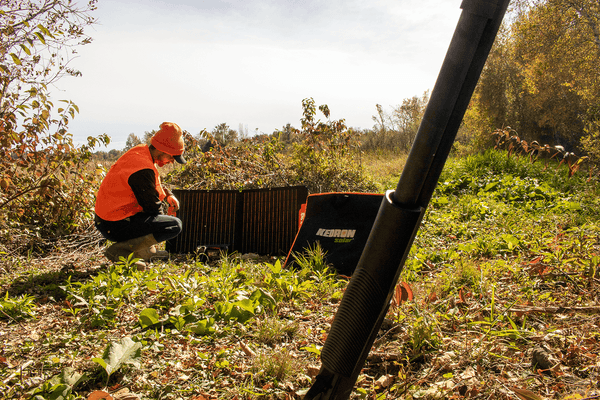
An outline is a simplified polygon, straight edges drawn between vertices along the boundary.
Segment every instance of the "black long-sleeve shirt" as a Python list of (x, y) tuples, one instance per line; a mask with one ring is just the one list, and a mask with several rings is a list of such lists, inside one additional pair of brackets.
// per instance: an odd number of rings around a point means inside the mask
[[(143, 207), (143, 212), (152, 215), (162, 214), (162, 204), (155, 186), (155, 177), (154, 172), (150, 169), (142, 169), (130, 175), (128, 179), (128, 183), (132, 190), (138, 202)], [(169, 195), (170, 193), (165, 188), (165, 192)]]

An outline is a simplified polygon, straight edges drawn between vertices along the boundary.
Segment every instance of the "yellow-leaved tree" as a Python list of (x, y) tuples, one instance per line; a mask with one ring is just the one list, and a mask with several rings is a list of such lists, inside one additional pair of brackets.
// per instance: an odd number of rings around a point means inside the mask
[(95, 168), (88, 168), (92, 149), (99, 144), (109, 144), (108, 136), (90, 137), (85, 145), (76, 146), (67, 126), (79, 110), (70, 100), (52, 99), (50, 89), (63, 76), (77, 76), (82, 74), (68, 66), (78, 46), (92, 42), (83, 30), (96, 21), (89, 15), (95, 8), (95, 0), (81, 6), (69, 0), (5, 0), (0, 3), (0, 228), (4, 245), (24, 238), (28, 240), (73, 233), (88, 223), (94, 200), (94, 191), (98, 178)]
[(598, 0), (521, 0), (514, 3), (519, 6), (498, 38), (483, 71), (470, 112), (479, 114), (473, 121), (484, 121), (488, 130), (509, 126), (516, 130), (522, 139), (555, 145), (560, 144), (573, 151), (598, 152), (598, 132), (600, 117), (600, 7)]

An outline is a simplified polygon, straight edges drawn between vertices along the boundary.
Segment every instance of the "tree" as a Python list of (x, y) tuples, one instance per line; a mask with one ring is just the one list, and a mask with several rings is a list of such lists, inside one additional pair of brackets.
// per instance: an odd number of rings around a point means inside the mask
[[(361, 161), (361, 152), (357, 133), (347, 127), (344, 119), (330, 120), (330, 108), (325, 104), (317, 107), (313, 98), (307, 98), (302, 101), (303, 115), (301, 119), (302, 129), (297, 131), (300, 139), (298, 143), (294, 143), (287, 168), (290, 173), (289, 183), (306, 185), (310, 193), (329, 191), (368, 191), (374, 188), (365, 176)], [(324, 122), (317, 118), (317, 108), (326, 119)]]
[(238, 132), (232, 129), (225, 123), (221, 123), (214, 128), (212, 132), (212, 136), (220, 143), (223, 145), (227, 144), (231, 144), (237, 141), (238, 137)]
[(238, 136), (239, 140), (243, 140), (248, 139), (250, 135), (249, 134), (247, 125), (242, 125), (244, 124), (240, 123), (238, 125)]
[(469, 145), (472, 149), (479, 150), (486, 148), (494, 141), (489, 133), (499, 127), (511, 126), (521, 131), (521, 117), (517, 111), (521, 109), (519, 103), (522, 84), (522, 80), (514, 60), (514, 41), (510, 33), (510, 26), (503, 24), (498, 33), (494, 44), (489, 54), (477, 86), (463, 120), (463, 125), (458, 133), (457, 140)]
[(429, 98), (429, 91), (425, 91), (421, 97), (415, 96), (403, 99), (402, 104), (393, 107), (390, 113), (384, 111), (380, 104), (376, 104), (377, 115), (371, 117), (375, 124), (371, 130), (364, 133), (361, 138), (362, 146), (364, 150), (373, 149), (386, 149), (396, 151), (409, 151), (415, 138)]
[[(580, 117), (582, 109), (581, 98), (573, 86), (577, 78), (576, 66), (571, 58), (581, 58), (582, 52), (579, 29), (572, 25), (571, 15), (560, 12), (558, 8), (549, 2), (545, 2), (532, 7), (527, 14), (514, 23), (515, 50), (515, 62), (522, 79), (521, 101), (523, 113), (522, 120), (530, 121), (526, 126), (528, 131), (536, 130), (542, 134), (538, 139), (555, 144), (576, 144), (569, 139), (579, 139), (582, 132), (582, 122)], [(536, 137), (527, 132), (531, 140)]]
[(404, 150), (409, 150), (415, 138), (427, 105), (429, 98), (429, 91), (425, 91), (420, 98), (416, 96), (404, 99), (401, 105), (397, 106), (393, 111), (391, 120), (395, 130), (401, 133), (401, 141), (400, 146), (404, 148)]
[(583, 106), (586, 108), (585, 113), (581, 116), (584, 134), (581, 138), (581, 146), (594, 162), (600, 164), (600, 72), (600, 16), (600, 2), (588, 0), (566, 0), (562, 3), (555, 0), (551, 0), (550, 3), (557, 3), (557, 8), (561, 11), (572, 16), (574, 23), (580, 32), (578, 39), (582, 50), (580, 54), (585, 60), (578, 64), (576, 60), (570, 60), (576, 63), (577, 67), (575, 72), (579, 84), (574, 84), (574, 89), (582, 99)]
[(332, 142), (344, 142), (355, 136), (347, 127), (345, 123), (345, 119), (335, 120), (330, 120), (330, 111), (328, 105), (320, 105), (318, 108), (327, 120), (324, 122), (319, 119), (315, 120), (317, 107), (313, 98), (306, 98), (302, 100), (303, 116), (301, 119), (301, 124), (302, 128), (300, 133), (304, 135), (305, 139), (318, 144), (322, 140), (326, 140)]
[(142, 142), (138, 136), (133, 133), (130, 133), (127, 138), (124, 149), (124, 151), (126, 151), (140, 144), (142, 144)]
[[(597, 128), (600, 117), (597, 104), (600, 97), (600, 85), (598, 73), (600, 69), (600, 5), (597, 0), (550, 0), (528, 1), (520, 0), (512, 24), (498, 38), (488, 59), (472, 102), (472, 109), (467, 114), (467, 122), (475, 121), (489, 130), (509, 126), (516, 130), (521, 138), (552, 144), (560, 144), (572, 149), (585, 148), (584, 135), (592, 137)], [(474, 111), (480, 114), (474, 119)]]
[(108, 154), (109, 160), (114, 161), (116, 161), (122, 154), (122, 152), (118, 150), (114, 149), (113, 149), (108, 152)]
[(88, 14), (95, 9), (95, 0), (90, 1), (81, 7), (69, 0), (5, 0), (0, 3), (0, 215), (0, 223), (16, 227), (25, 224), (36, 227), (43, 233), (53, 232), (58, 234), (72, 231), (80, 225), (82, 217), (93, 205), (94, 184), (98, 178), (95, 169), (84, 168), (92, 157), (91, 149), (100, 143), (108, 144), (109, 138), (105, 134), (97, 138), (90, 137), (85, 145), (75, 146), (68, 130), (68, 123), (80, 109), (70, 100), (61, 100), (57, 108), (51, 99), (49, 87), (65, 75), (79, 76), (80, 72), (68, 67), (69, 62), (76, 53), (77, 46), (90, 43), (92, 39), (84, 34), (84, 29), (96, 21)]
[(143, 135), (142, 143), (144, 143), (149, 144), (152, 138), (156, 133), (158, 131), (154, 130), (150, 130), (152, 131), (148, 131), (144, 132), (144, 137)]
[(373, 120), (375, 124), (373, 128), (374, 131), (380, 134), (384, 135), (387, 131), (386, 122), (389, 118), (389, 117), (385, 112), (380, 104), (376, 104), (377, 115), (373, 116), (372, 117), (372, 121)]
[(296, 130), (290, 123), (288, 123), (284, 126), (283, 126), (281, 130), (277, 130), (272, 134), (277, 135), (278, 135), (280, 139), (283, 143), (288, 144), (292, 142), (295, 134)]
[[(329, 121), (329, 109), (327, 105), (318, 106), (319, 111), (328, 119), (324, 122), (315, 118), (317, 108), (313, 99), (303, 99), (303, 130), (296, 130), (289, 125), (271, 135), (255, 135), (239, 142), (234, 146), (223, 146), (213, 135), (202, 132), (199, 139), (208, 141), (211, 145), (210, 151), (188, 153), (187, 149), (196, 147), (186, 143), (186, 157), (188, 161), (185, 167), (174, 171), (167, 176), (165, 181), (187, 189), (234, 189), (271, 188), (292, 185), (305, 185), (311, 193), (323, 191), (350, 191), (371, 192), (377, 189), (365, 173), (360, 163), (360, 153), (356, 148), (356, 134), (351, 130), (346, 128), (343, 120)], [(280, 139), (286, 130), (293, 135), (294, 140), (284, 153), (285, 143)], [(226, 131), (227, 126), (221, 123), (221, 132)]]
[(91, 43), (91, 38), (85, 35), (84, 28), (96, 22), (88, 13), (96, 8), (96, 0), (89, 1), (86, 6), (80, 7), (68, 0), (4, 0), (1, 5), (0, 22), (0, 67), (2, 74), (0, 81), (0, 114), (5, 125), (14, 121), (5, 121), (8, 114), (17, 110), (22, 114), (28, 114), (27, 110), (37, 110), (38, 114), (48, 111), (46, 97), (48, 85), (55, 82), (64, 75), (79, 76), (80, 72), (69, 67), (69, 62), (76, 53), (76, 46)]

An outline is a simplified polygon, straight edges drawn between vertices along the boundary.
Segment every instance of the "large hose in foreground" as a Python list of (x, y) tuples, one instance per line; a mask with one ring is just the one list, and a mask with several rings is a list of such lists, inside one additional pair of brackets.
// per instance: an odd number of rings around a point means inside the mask
[(321, 354), (322, 367), (316, 380), (304, 399), (330, 399), (341, 400), (349, 397), (389, 307), (392, 295), (407, 256), (453, 143), (457, 132), (488, 55), (510, 0), (463, 0), (461, 6), (463, 10), (410, 153), (395, 191), (387, 191), (365, 247), (336, 314)]

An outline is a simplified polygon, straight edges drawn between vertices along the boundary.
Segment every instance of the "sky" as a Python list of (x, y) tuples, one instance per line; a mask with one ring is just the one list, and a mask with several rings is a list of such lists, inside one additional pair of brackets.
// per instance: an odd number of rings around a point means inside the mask
[(82, 76), (64, 78), (58, 82), (53, 98), (72, 100), (81, 109), (69, 126), (77, 143), (85, 143), (87, 137), (108, 134), (111, 138), (111, 145), (96, 150), (122, 149), (129, 134), (133, 133), (142, 138), (145, 132), (156, 130), (163, 121), (172, 121), (194, 135), (205, 129), (210, 131), (223, 122), (236, 131), (268, 134), (289, 124), (300, 128), (303, 99), (312, 97), (317, 105), (328, 104), (332, 119), (344, 119), (350, 128), (372, 129), (377, 103), (389, 112), (406, 98), (418, 96), (433, 88), (460, 15), (460, 0), (194, 0), (166, 1), (132, 0), (124, 1), (98, 0), (98, 9), (91, 13), (99, 21), (85, 32), (93, 38), (93, 43), (79, 48), (77, 56), (69, 65), (82, 72)]

